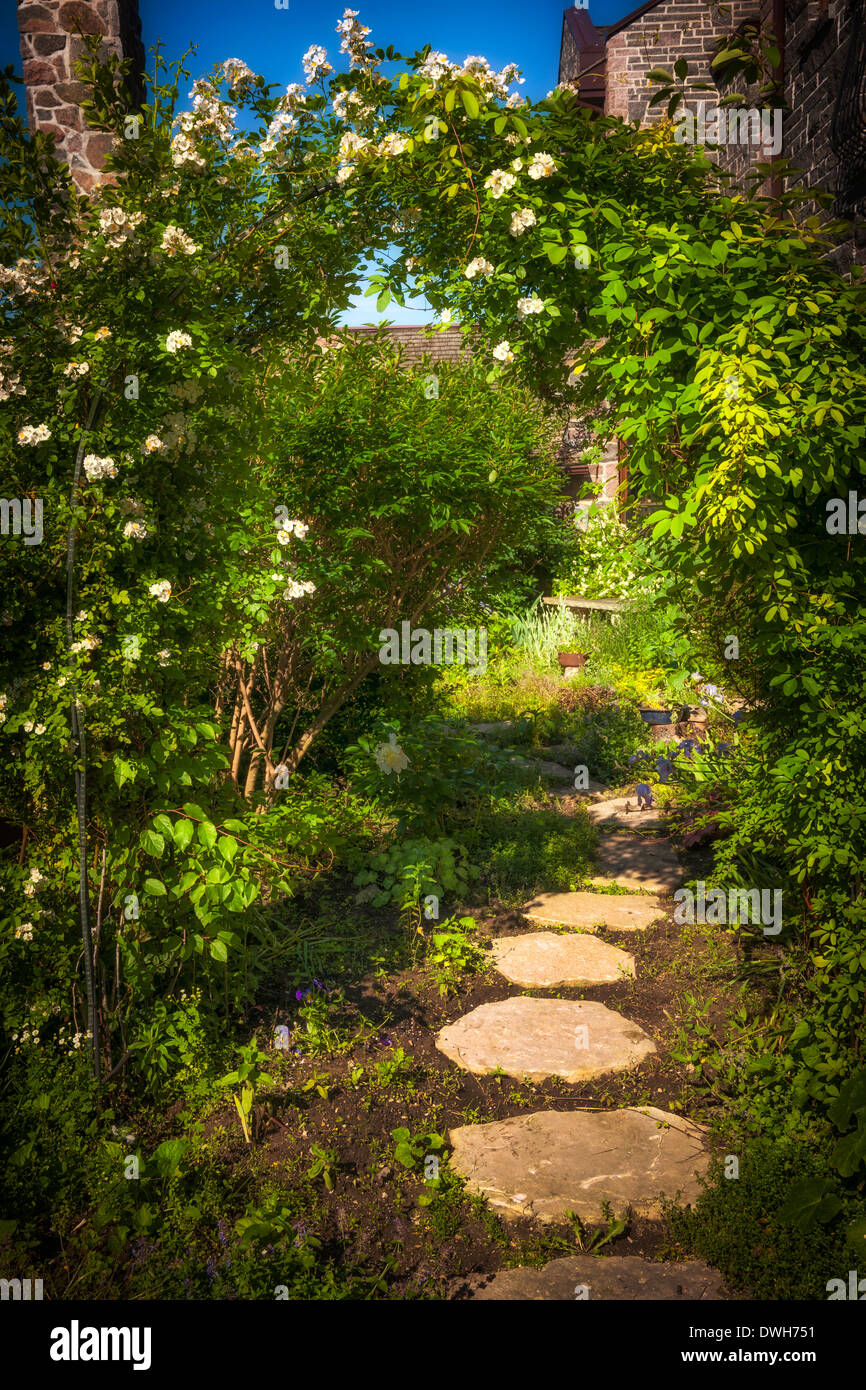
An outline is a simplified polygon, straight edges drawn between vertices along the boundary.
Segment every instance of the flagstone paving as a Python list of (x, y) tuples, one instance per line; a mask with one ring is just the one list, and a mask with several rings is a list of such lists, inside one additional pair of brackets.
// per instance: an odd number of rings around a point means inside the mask
[(569, 1083), (634, 1067), (657, 1050), (653, 1041), (640, 1026), (598, 1002), (513, 997), (482, 1005), (440, 1031), (436, 1041), (437, 1048), (463, 1069), (476, 1074), (488, 1074), (499, 1070), (517, 1079), (540, 1081), (556, 1076)]
[(587, 806), (587, 813), (591, 821), (600, 826), (617, 826), (639, 831), (649, 827), (655, 827), (661, 824), (662, 816), (657, 806), (639, 810), (636, 793), (629, 796), (595, 802)]
[(532, 1217), (543, 1223), (565, 1220), (569, 1210), (589, 1221), (602, 1219), (605, 1202), (618, 1218), (630, 1210), (650, 1218), (661, 1216), (661, 1195), (691, 1203), (702, 1190), (695, 1174), (705, 1172), (710, 1160), (703, 1143), (704, 1129), (681, 1117), (649, 1107), (605, 1111), (541, 1111), (481, 1125), (462, 1126), (451, 1131), (451, 1166), (466, 1179), (468, 1189), (485, 1197), (490, 1206), (506, 1218)]
[(597, 864), (603, 875), (593, 879), (593, 883), (606, 886), (613, 880), (620, 887), (633, 890), (641, 888), (658, 893), (672, 893), (683, 881), (683, 870), (669, 840), (650, 840), (623, 832), (615, 833), (600, 837), (596, 852)]
[(540, 924), (570, 926), (590, 933), (600, 926), (620, 931), (645, 930), (664, 917), (665, 910), (657, 898), (636, 894), (602, 894), (587, 892), (553, 892), (539, 894), (523, 907), (522, 911), (527, 918)]
[(509, 761), (527, 771), (536, 772), (545, 780), (573, 782), (575, 775), (573, 769), (552, 761), (539, 758), (518, 756), (513, 756)]
[(528, 1267), (501, 1271), (490, 1278), (472, 1276), (454, 1290), (454, 1296), (471, 1300), (532, 1301), (682, 1301), (712, 1301), (721, 1299), (722, 1277), (702, 1261), (696, 1260), (675, 1264), (653, 1262), (637, 1257), (579, 1255), (559, 1258), (540, 1268)]
[(533, 932), (528, 934), (496, 939), (491, 949), (497, 969), (511, 983), (530, 988), (590, 985), (616, 982), (625, 976), (635, 976), (634, 958), (630, 955), (590, 934), (565, 935), (547, 932)]
[[(702, 1126), (649, 1106), (608, 1110), (548, 1110), (451, 1130), (451, 1167), (465, 1178), (468, 1190), (480, 1194), (505, 1218), (533, 1218), (542, 1223), (566, 1221), (569, 1211), (590, 1222), (631, 1212), (652, 1219), (661, 1216), (663, 1198), (688, 1203), (698, 1197), (709, 1160)], [(654, 893), (669, 895), (683, 880), (683, 871), (669, 840), (649, 838), (663, 820), (658, 808), (638, 811), (636, 797), (611, 796), (611, 788), (591, 779), (588, 788), (557, 793), (562, 814), (573, 814), (578, 796), (602, 833), (596, 852), (599, 874), (592, 883), (639, 891), (623, 893), (541, 892), (522, 909), (529, 922), (580, 929), (563, 933), (536, 931), (494, 940), (491, 950), (499, 973), (511, 984), (534, 989), (614, 983), (635, 975), (634, 957), (592, 935), (599, 926), (618, 931), (644, 931), (664, 917), (665, 909)], [(436, 1046), (461, 1069), (478, 1075), (497, 1072), (536, 1083), (555, 1076), (569, 1084), (638, 1066), (658, 1049), (641, 1026), (600, 1003), (524, 996), (483, 1004), (440, 1031)], [(493, 1300), (711, 1300), (723, 1297), (720, 1275), (700, 1261), (661, 1265), (636, 1257), (580, 1256), (553, 1260), (543, 1267), (501, 1271), (490, 1279), (474, 1275), (453, 1289), (451, 1297)], [(572, 781), (575, 750), (565, 745), (511, 759), (549, 780)]]

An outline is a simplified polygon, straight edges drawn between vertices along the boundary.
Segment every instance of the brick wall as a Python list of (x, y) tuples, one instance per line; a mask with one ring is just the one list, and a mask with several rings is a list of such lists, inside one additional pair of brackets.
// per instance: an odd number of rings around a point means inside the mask
[[(87, 129), (80, 106), (86, 90), (75, 78), (72, 64), (86, 53), (82, 34), (103, 36), (102, 53), (134, 58), (136, 72), (144, 71), (144, 54), (137, 0), (18, 0), (18, 23), (30, 128), (54, 135), (59, 157), (68, 164), (75, 183), (84, 192), (90, 192), (100, 181), (102, 164), (111, 144), (111, 136)], [(136, 96), (143, 100), (143, 88), (139, 81)]]
[[(587, 14), (578, 28), (570, 11), (564, 15), (560, 79), (574, 81), (581, 71), (581, 48), (594, 57), (598, 42), (604, 46), (605, 113), (648, 126), (663, 118), (664, 106), (648, 106), (655, 87), (647, 82), (647, 73), (656, 66), (671, 70), (677, 57), (684, 56), (690, 64), (689, 76), (711, 81), (710, 61), (718, 39), (748, 19), (759, 19), (772, 28), (773, 0), (733, 0), (723, 5), (697, 0), (650, 0), (625, 24), (594, 28)], [(782, 156), (804, 172), (785, 181), (786, 188), (805, 181), (835, 192), (840, 189), (839, 160), (830, 143), (834, 112), (842, 83), (857, 10), (866, 0), (785, 0), (784, 93), (788, 109), (782, 112)], [(755, 163), (769, 160), (771, 151), (756, 144), (726, 143), (711, 151), (709, 156), (741, 184)], [(702, 95), (708, 108), (716, 104), (712, 91)], [(745, 91), (754, 106), (761, 106), (754, 92)], [(698, 96), (688, 102), (690, 111), (697, 112)], [(849, 198), (842, 212), (851, 211)]]

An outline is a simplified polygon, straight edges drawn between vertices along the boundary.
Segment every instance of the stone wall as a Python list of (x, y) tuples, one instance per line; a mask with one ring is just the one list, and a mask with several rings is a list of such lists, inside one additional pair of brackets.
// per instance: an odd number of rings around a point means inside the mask
[(607, 80), (606, 113), (646, 125), (654, 124), (665, 115), (664, 103), (651, 107), (647, 104), (657, 87), (646, 80), (648, 72), (657, 66), (670, 71), (679, 56), (689, 61), (690, 75), (706, 80), (718, 39), (735, 25), (756, 12), (756, 0), (732, 0), (723, 6), (696, 0), (663, 0), (624, 28), (611, 27), (605, 47)]
[[(59, 157), (67, 163), (77, 187), (88, 193), (101, 181), (101, 167), (113, 138), (101, 132), (88, 130), (80, 106), (86, 89), (76, 80), (72, 64), (86, 53), (83, 35), (101, 35), (103, 53), (133, 58), (136, 74), (143, 72), (145, 59), (137, 0), (18, 0), (18, 24), (30, 129), (53, 135)], [(143, 101), (143, 86), (139, 78), (132, 86), (136, 100)]]

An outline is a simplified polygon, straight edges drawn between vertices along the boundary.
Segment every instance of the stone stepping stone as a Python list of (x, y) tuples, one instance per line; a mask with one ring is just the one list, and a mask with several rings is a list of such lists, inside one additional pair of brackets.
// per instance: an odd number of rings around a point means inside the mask
[(453, 1293), (470, 1300), (527, 1301), (719, 1301), (722, 1296), (722, 1279), (718, 1272), (699, 1260), (677, 1263), (658, 1263), (637, 1257), (579, 1255), (556, 1259), (540, 1268), (527, 1267), (500, 1271), (492, 1277), (473, 1275), (460, 1286), (455, 1284)]
[(492, 1209), (507, 1219), (530, 1217), (546, 1223), (566, 1220), (568, 1210), (589, 1221), (601, 1220), (603, 1203), (609, 1203), (615, 1217), (624, 1216), (629, 1208), (648, 1219), (661, 1217), (661, 1194), (688, 1203), (696, 1199), (702, 1189), (694, 1173), (705, 1173), (710, 1160), (703, 1143), (704, 1129), (683, 1118), (649, 1107), (603, 1111), (540, 1111), (495, 1122), (452, 1129), (450, 1166), (465, 1178), (468, 1190), (485, 1197)]
[(635, 976), (634, 958), (620, 949), (603, 942), (596, 936), (584, 934), (563, 935), (547, 932), (535, 932), (493, 940), (492, 952), (497, 970), (511, 983), (529, 988), (617, 983), (624, 975)]
[(514, 756), (510, 759), (512, 763), (529, 772), (536, 772), (541, 777), (547, 780), (573, 782), (575, 774), (572, 769), (558, 763), (538, 758), (527, 758)]
[(587, 807), (587, 813), (591, 821), (600, 826), (614, 826), (639, 831), (647, 827), (658, 826), (662, 821), (661, 813), (657, 807), (638, 809), (637, 796), (633, 795), (595, 802)]
[(517, 1079), (527, 1078), (537, 1083), (555, 1075), (570, 1083), (634, 1067), (656, 1052), (656, 1045), (641, 1027), (598, 1002), (513, 997), (482, 1005), (439, 1032), (436, 1047), (464, 1070), (478, 1074), (488, 1074), (499, 1070)]
[(501, 734), (506, 734), (517, 727), (518, 721), (507, 720), (493, 721), (471, 723), (466, 726), (470, 731), (486, 736), (497, 736)]
[(593, 932), (599, 925), (621, 931), (645, 930), (664, 916), (664, 909), (656, 898), (640, 895), (613, 895), (588, 892), (545, 893), (538, 895), (523, 907), (522, 911), (530, 920), (545, 924), (555, 924), (577, 928), (585, 932)]
[(613, 880), (618, 886), (629, 889), (643, 888), (655, 893), (671, 893), (683, 882), (683, 871), (671, 844), (665, 840), (652, 841), (626, 833), (618, 832), (601, 838), (596, 851), (597, 864), (603, 875), (592, 880), (596, 885), (608, 884)]

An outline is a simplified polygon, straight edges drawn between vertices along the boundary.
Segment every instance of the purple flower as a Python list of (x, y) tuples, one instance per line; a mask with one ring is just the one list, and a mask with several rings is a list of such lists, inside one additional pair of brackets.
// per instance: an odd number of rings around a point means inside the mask
[(648, 784), (642, 783), (637, 785), (636, 792), (639, 808), (652, 806), (652, 792)]
[(314, 979), (312, 983), (318, 990), (322, 990), (325, 988), (323, 984), (317, 980)]
[(661, 755), (657, 760), (656, 764), (660, 782), (665, 785), (669, 780), (670, 776), (674, 769), (674, 763)]
[(295, 993), (296, 1000), (302, 1002), (309, 997), (311, 991), (299, 989)]
[(391, 1048), (395, 1046), (394, 1041), (385, 1035), (380, 1035), (378, 1039), (380, 1045)]
[(737, 709), (732, 716), (734, 725), (738, 725), (741, 721), (743, 717), (744, 711), (741, 709)]

